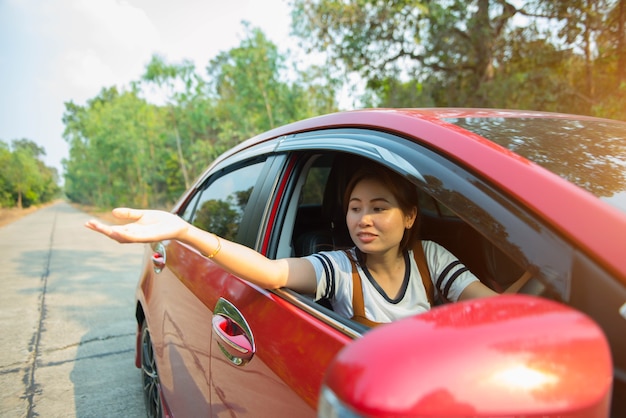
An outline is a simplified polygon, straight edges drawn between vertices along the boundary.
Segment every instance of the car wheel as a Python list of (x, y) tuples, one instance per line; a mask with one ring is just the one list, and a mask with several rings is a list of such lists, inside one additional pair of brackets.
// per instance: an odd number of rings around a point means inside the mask
[(141, 363), (144, 398), (147, 416), (151, 418), (162, 418), (162, 406), (160, 392), (160, 384), (149, 329), (145, 320), (141, 329)]

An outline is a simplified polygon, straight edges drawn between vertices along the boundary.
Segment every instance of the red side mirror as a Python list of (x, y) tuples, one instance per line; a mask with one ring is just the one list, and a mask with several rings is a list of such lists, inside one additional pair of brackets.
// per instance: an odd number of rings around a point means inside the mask
[(535, 297), (515, 295), (476, 300), (442, 306), (424, 314), (392, 323), (373, 330), (341, 351), (329, 367), (320, 398), (320, 416), (451, 417), (608, 417), (612, 382), (612, 364), (609, 346), (600, 328), (587, 316), (564, 305)]

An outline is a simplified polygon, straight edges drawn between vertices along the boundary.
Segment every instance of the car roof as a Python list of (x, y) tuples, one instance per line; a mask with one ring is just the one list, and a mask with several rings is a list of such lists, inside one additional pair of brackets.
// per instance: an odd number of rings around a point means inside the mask
[(256, 145), (262, 142), (282, 136), (317, 130), (341, 128), (363, 128), (402, 134), (410, 133), (419, 134), (415, 128), (422, 128), (424, 125), (414, 125), (418, 122), (423, 122), (446, 126), (451, 130), (453, 125), (446, 121), (446, 119), (457, 118), (529, 118), (587, 120), (607, 120), (593, 117), (550, 112), (519, 110), (487, 109), (481, 108), (410, 108), (404, 109), (376, 108), (347, 111), (328, 114), (314, 117), (291, 123), (260, 134), (241, 143), (225, 154), (225, 156)]
[(240, 144), (218, 159), (222, 159), (264, 142), (283, 136), (328, 129), (347, 128), (364, 128), (398, 135), (426, 146), (442, 154), (505, 191), (547, 222), (558, 232), (597, 261), (613, 275), (626, 285), (626, 259), (623, 255), (624, 241), (626, 234), (626, 215), (600, 200), (590, 193), (517, 154), (483, 137), (450, 122), (453, 118), (502, 118), (553, 119), (619, 122), (585, 116), (556, 113), (518, 110), (439, 108), (423, 109), (370, 109), (341, 112), (315, 117), (283, 126), (261, 134)]

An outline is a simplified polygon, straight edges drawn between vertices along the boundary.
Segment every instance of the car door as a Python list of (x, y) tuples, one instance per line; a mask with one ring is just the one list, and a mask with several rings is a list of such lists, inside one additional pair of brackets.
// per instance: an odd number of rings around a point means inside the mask
[[(223, 282), (219, 305), (214, 312), (214, 330), (211, 349), (212, 416), (271, 416), (314, 416), (323, 375), (328, 365), (337, 352), (356, 335), (320, 322), (311, 312), (316, 312), (313, 301), (309, 299), (310, 308), (305, 310), (288, 300), (288, 291), (267, 291), (231, 275)], [(245, 210), (252, 214), (242, 226), (248, 238), (243, 240), (246, 244), (273, 258), (277, 254), (273, 249), (279, 241), (280, 231), (292, 228), (294, 219), (286, 216), (303, 173), (303, 162), (287, 154), (274, 156), (273, 170), (267, 173), (258, 199)]]
[[(221, 289), (229, 279), (228, 274), (193, 248), (176, 241), (167, 241), (156, 244), (164, 256), (165, 267), (155, 277), (151, 303), (160, 305), (164, 309), (157, 315), (153, 314), (150, 323), (154, 339), (161, 342), (156, 347), (162, 389), (169, 408), (174, 416), (210, 416), (214, 400), (211, 395), (210, 355), (213, 312), (221, 294)], [(243, 221), (247, 203), (255, 199), (255, 188), (266, 165), (265, 158), (252, 158), (241, 162), (220, 165), (197, 187), (177, 210), (179, 215), (194, 225), (234, 241), (238, 240), (240, 226)]]

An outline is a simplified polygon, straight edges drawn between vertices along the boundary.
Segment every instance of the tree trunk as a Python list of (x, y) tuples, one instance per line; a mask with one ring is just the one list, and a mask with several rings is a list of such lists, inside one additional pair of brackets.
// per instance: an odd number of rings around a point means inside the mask
[(181, 140), (177, 126), (177, 122), (173, 107), (170, 106), (170, 111), (174, 127), (175, 138), (176, 142), (177, 152), (182, 173), (185, 184), (185, 188), (188, 189), (190, 185), (189, 177), (187, 171), (186, 164), (183, 153)]
[(617, 88), (619, 89), (621, 85), (626, 79), (626, 46), (624, 40), (624, 36), (626, 16), (626, 0), (619, 0), (618, 10), (617, 47), (618, 57), (617, 80)]
[(176, 122), (174, 120), (174, 127), (175, 135), (176, 139), (177, 151), (182, 172), (185, 184), (185, 188), (187, 189), (190, 187), (190, 183), (182, 150), (182, 146), (180, 137), (179, 132), (177, 128)]
[(268, 97), (267, 93), (264, 88), (263, 90), (262, 88), (262, 94), (264, 101), (265, 106), (271, 130), (272, 129), (274, 128), (274, 122), (272, 112), (271, 104)]
[(588, 1), (587, 6), (587, 11), (584, 25), (585, 27), (583, 35), (585, 62), (586, 94), (589, 99), (587, 112), (590, 113), (595, 101), (595, 85), (593, 77), (593, 68), (592, 45), (593, 40), (592, 37), (592, 27), (593, 23), (589, 13), (592, 13), (591, 5)]
[(470, 29), (470, 38), (473, 44), (473, 49), (475, 52), (475, 62), (473, 78), (473, 89), (475, 93), (472, 105), (472, 106), (485, 107), (488, 101), (481, 87), (493, 79), (492, 64), (493, 36), (489, 14), (489, 8), (490, 0), (479, 0), (474, 23)]

